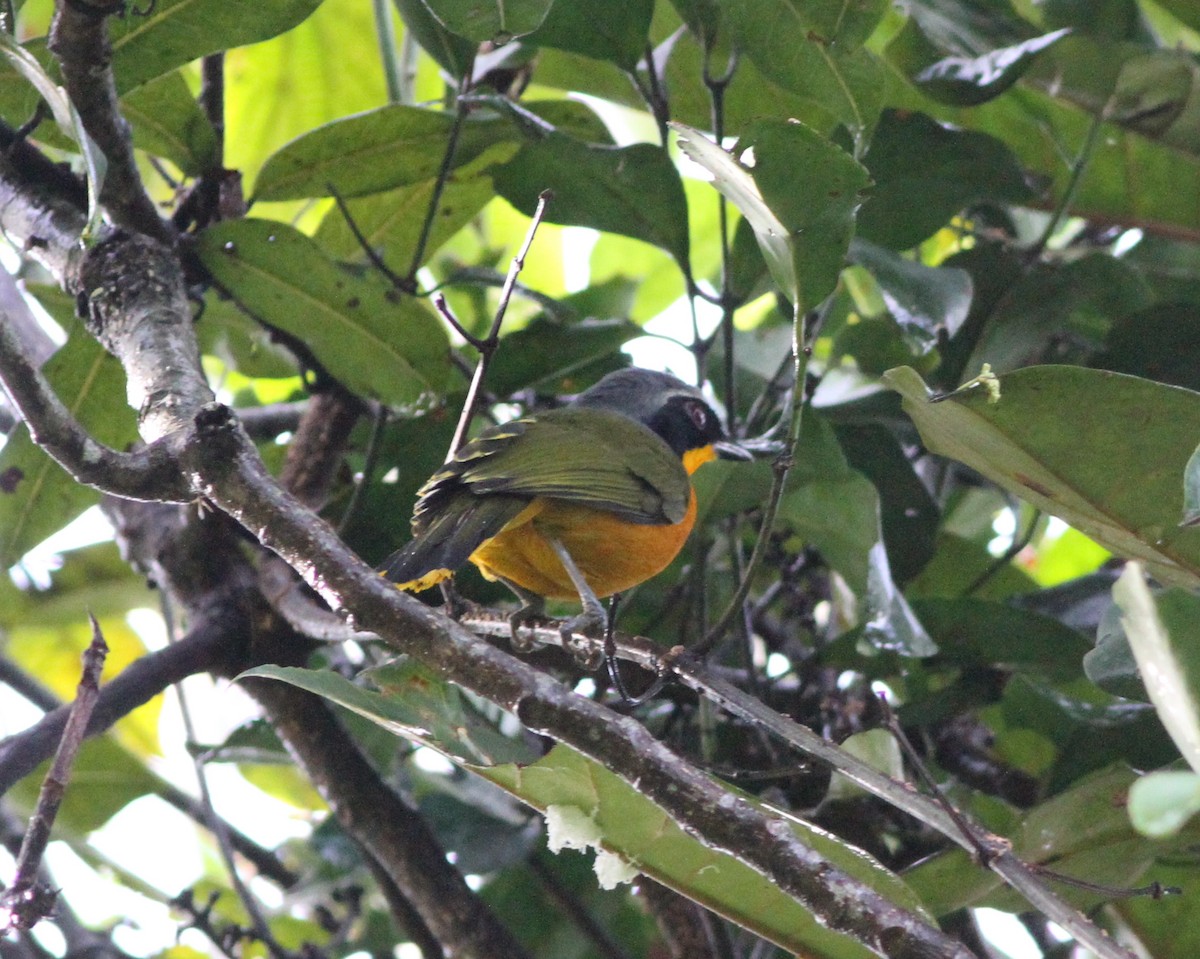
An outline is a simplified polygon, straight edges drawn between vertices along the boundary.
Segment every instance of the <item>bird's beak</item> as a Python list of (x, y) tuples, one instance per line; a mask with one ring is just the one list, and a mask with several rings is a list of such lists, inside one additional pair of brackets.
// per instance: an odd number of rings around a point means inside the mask
[(718, 458), (727, 460), (748, 461), (753, 460), (753, 454), (746, 448), (728, 439), (715, 441), (712, 445), (717, 454)]

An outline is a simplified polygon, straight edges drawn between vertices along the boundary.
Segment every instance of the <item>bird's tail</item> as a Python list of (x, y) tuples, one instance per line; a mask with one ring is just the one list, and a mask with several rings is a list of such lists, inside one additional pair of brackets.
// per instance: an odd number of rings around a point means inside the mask
[(383, 576), (403, 590), (415, 592), (427, 589), (448, 578), (466, 563), (480, 545), (497, 534), (529, 504), (527, 499), (492, 495), (485, 498), (469, 496), (456, 497), (441, 505), (437, 516), (418, 526), (414, 539), (386, 559), (378, 568)]

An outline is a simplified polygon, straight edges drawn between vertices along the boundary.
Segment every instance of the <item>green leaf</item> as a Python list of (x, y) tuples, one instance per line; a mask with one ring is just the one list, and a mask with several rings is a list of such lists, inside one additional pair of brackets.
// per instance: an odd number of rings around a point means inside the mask
[(216, 138), (211, 125), (200, 109), (181, 73), (173, 72), (136, 88), (121, 98), (122, 113), (131, 124), (135, 146), (171, 161), (186, 175), (195, 176), (209, 169), (215, 158)]
[(1136, 781), (1130, 789), (1128, 806), (1130, 819), (1135, 829), (1152, 839), (1176, 835), (1192, 816), (1200, 811), (1200, 776), (1194, 772), (1165, 771), (1148, 774)]
[(1131, 561), (1113, 587), (1113, 599), (1121, 611), (1121, 621), (1148, 694), (1168, 732), (1193, 771), (1200, 772), (1200, 670), (1200, 630), (1193, 619), (1179, 623), (1176, 629), (1168, 631), (1139, 564)]
[(647, 38), (654, 7), (653, 0), (555, 0), (542, 25), (523, 40), (530, 45), (554, 47), (616, 64), (631, 73), (646, 53)]
[(546, 209), (547, 222), (588, 227), (629, 236), (664, 248), (681, 264), (688, 262), (688, 222), (687, 205), (679, 175), (664, 150), (644, 143), (619, 148), (591, 146), (555, 132), (535, 142), (527, 143), (511, 161), (493, 172), (497, 191), (520, 211), (530, 217), (536, 208), (540, 192), (549, 189), (554, 194)]
[[(407, 682), (402, 673), (392, 674), (389, 696), (358, 687), (334, 673), (264, 665), (242, 675), (283, 680), (338, 703), (399, 734), (435, 749), (462, 767), (483, 776), (540, 811), (557, 810), (589, 825), (598, 845), (631, 863), (640, 871), (789, 950), (839, 959), (864, 959), (872, 953), (863, 946), (826, 929), (805, 909), (752, 869), (687, 835), (657, 806), (611, 772), (561, 743), (532, 764), (493, 764), (502, 747), (484, 739), (474, 720), (464, 720), (459, 699), (449, 688), (435, 689), (436, 679), (426, 672)], [(840, 868), (905, 908), (921, 908), (901, 882), (872, 858), (798, 819), (773, 810), (803, 841)], [(732, 791), (731, 802), (754, 802)], [(488, 754), (484, 766), (467, 758)]]
[[(987, 362), (1000, 371), (1034, 363), (1046, 356), (1082, 362), (1088, 357), (1082, 344), (1100, 343), (1111, 324), (1123, 316), (1143, 311), (1151, 303), (1152, 293), (1139, 271), (1118, 258), (1097, 253), (1087, 253), (1070, 262), (1035, 266), (1007, 286), (1002, 301), (994, 304), (990, 320), (980, 335), (968, 364), (972, 368)], [(1074, 353), (1067, 352), (1067, 344), (1076, 345)], [(1135, 365), (1136, 353), (1127, 360)], [(1151, 328), (1143, 328), (1143, 335), (1150, 334)]]
[(1200, 30), (1200, 4), (1195, 0), (1159, 0), (1159, 5), (1168, 11), (1179, 20), (1194, 30)]
[[(348, 199), (433, 179), (439, 170), (456, 119), (452, 113), (396, 104), (325, 124), (291, 141), (267, 159), (256, 180), (254, 198), (267, 201), (338, 195)], [(482, 119), (469, 119), (464, 123), (454, 153), (451, 170), (472, 162), (499, 140), (516, 137), (510, 125), (494, 116)]]
[(540, 317), (521, 330), (506, 336), (489, 369), (487, 386), (499, 396), (507, 396), (527, 387), (545, 393), (579, 392), (574, 376), (598, 361), (618, 355), (622, 345), (644, 332), (639, 326), (623, 319), (586, 319), (580, 322), (564, 323)]
[(1060, 29), (1019, 43), (972, 57), (957, 56), (945, 58), (921, 70), (912, 78), (922, 90), (941, 102), (959, 106), (976, 106), (998, 96), (1014, 84), (1032, 64), (1037, 55), (1070, 33), (1069, 29)]
[[(31, 439), (26, 426), (22, 422), (0, 452), (0, 566), (6, 568), (17, 562), (24, 554), (100, 500), (98, 492), (75, 481)], [(67, 408), (97, 441), (119, 450), (137, 439), (136, 418), (125, 399), (125, 377), (120, 365), (76, 321), (66, 324), (74, 329), (66, 344), (45, 364), (44, 373)], [(47, 294), (46, 302), (70, 312), (64, 295)]]
[(447, 336), (430, 309), (414, 298), (399, 293), (374, 271), (359, 276), (336, 265), (313, 241), (288, 225), (260, 219), (223, 222), (201, 234), (196, 252), (216, 281), (256, 318), (303, 341), (328, 372), (352, 390), (394, 404), (412, 404), (443, 390), (450, 367)]
[(152, 6), (121, 18), (110, 18), (107, 22), (112, 44), (114, 72), (118, 89), (124, 92), (200, 57), (216, 52), (265, 40), (287, 31), (308, 17), (320, 4), (322, 0), (261, 0), (247, 7), (233, 6), (220, 0), (157, 0)]
[[(426, 217), (436, 186), (436, 179), (430, 179), (413, 185), (371, 196), (346, 201), (350, 215), (370, 247), (398, 274), (408, 275)], [(480, 212), (496, 196), (490, 173), (494, 165), (510, 157), (516, 149), (516, 144), (506, 143), (489, 149), (474, 162), (459, 168), (448, 179), (434, 212), (421, 266)], [(365, 261), (366, 255), (340, 209), (335, 206), (326, 213), (314, 237), (330, 254), (339, 259)]]
[(252, 191), (252, 179), (270, 153), (292, 139), (338, 117), (375, 108), (386, 101), (386, 86), (380, 60), (373, 45), (368, 56), (362, 55), (363, 38), (374, 36), (375, 26), (371, 5), (354, 0), (322, 0), (316, 11), (301, 24), (268, 41), (228, 51), (225, 60), (226, 111), (225, 166), (245, 173), (247, 195)]
[(1111, 694), (1128, 699), (1149, 702), (1148, 697), (1127, 637), (1120, 621), (1120, 609), (1114, 604), (1105, 611), (1097, 630), (1096, 645), (1083, 658), (1085, 675), (1100, 688)]
[(864, 475), (877, 490), (880, 500), (882, 532), (893, 574), (898, 582), (908, 583), (933, 557), (941, 511), (914, 467), (904, 447), (893, 432), (880, 424), (845, 425), (835, 424), (838, 441), (851, 467)]
[(917, 261), (902, 257), (886, 249), (857, 238), (850, 245), (850, 259), (871, 271), (889, 311), (909, 336), (921, 347), (927, 347), (935, 341), (942, 330), (950, 337), (956, 333), (968, 315), (973, 294), (973, 283), (967, 271), (951, 267), (928, 267)]
[(735, 157), (699, 132), (674, 123), (683, 152), (714, 175), (714, 186), (736, 206), (752, 227), (773, 279), (799, 312), (815, 307), (835, 287), (850, 241), (860, 192), (868, 183), (867, 171), (841, 149), (802, 124), (765, 120), (751, 125), (738, 141)]
[(923, 113), (886, 110), (875, 130), (865, 162), (874, 181), (858, 218), (857, 234), (871, 241), (899, 250), (911, 248), (948, 223), (951, 217), (975, 201), (1026, 202), (1032, 195), (1022, 170), (1005, 144), (991, 136), (945, 126)]
[(1002, 603), (972, 598), (914, 600), (913, 607), (946, 660), (959, 664), (995, 667), (1006, 670), (1049, 671), (1077, 676), (1081, 659), (1091, 651), (1091, 645), (1085, 636), (1050, 617)]
[[(1155, 290), (1162, 301), (1140, 308), (1136, 305), (1119, 304), (1105, 340), (1105, 349), (1088, 365), (1138, 376), (1194, 390), (1200, 390), (1200, 373), (1191, 351), (1200, 336), (1200, 304), (1172, 301), (1171, 293), (1184, 292), (1173, 287), (1164, 291)], [(1186, 267), (1178, 268), (1165, 258), (1159, 266), (1175, 274), (1175, 283), (1195, 282), (1187, 276)], [(1110, 288), (1103, 296), (1115, 292)]]
[(282, 379), (299, 377), (300, 371), (296, 358), (277, 342), (272, 341), (269, 331), (247, 315), (231, 301), (221, 297), (214, 291), (209, 291), (204, 300), (203, 310), (196, 325), (197, 340), (203, 354), (216, 357), (232, 369), (245, 376), (257, 379)]
[(737, 0), (725, 11), (736, 43), (764, 76), (781, 87), (812, 100), (845, 124), (856, 138), (873, 125), (883, 104), (885, 74), (876, 56), (861, 46), (888, 6), (876, 0), (850, 4), (835, 0), (799, 4), (788, 0)]
[(420, 45), (456, 82), (466, 74), (474, 59), (478, 45), (449, 31), (435, 18), (424, 0), (392, 0), (406, 28)]
[(423, 0), (435, 19), (452, 33), (477, 42), (490, 42), (498, 46), (533, 31), (542, 23), (553, 4), (553, 0)]
[(959, 392), (943, 402), (933, 402), (919, 376), (907, 367), (888, 371), (884, 381), (903, 396), (905, 410), (916, 424), (926, 445), (934, 452), (960, 460), (1037, 507), (1058, 516), (1118, 554), (1145, 562), (1162, 582), (1194, 588), (1200, 584), (1200, 531), (1177, 528), (1183, 500), (1181, 477), (1190, 448), (1181, 445), (1181, 438), (1200, 436), (1200, 395), (1136, 378), (1074, 367), (1040, 366), (999, 377), (999, 402), (990, 402), (987, 389), (977, 388)]

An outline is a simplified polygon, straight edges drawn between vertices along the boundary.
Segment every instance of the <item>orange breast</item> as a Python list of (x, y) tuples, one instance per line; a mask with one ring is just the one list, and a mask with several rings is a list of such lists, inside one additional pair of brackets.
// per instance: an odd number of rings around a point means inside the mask
[(659, 573), (676, 557), (692, 528), (696, 514), (696, 498), (693, 490), (685, 517), (678, 524), (662, 525), (631, 524), (612, 513), (546, 498), (536, 499), (496, 536), (482, 544), (470, 558), (487, 579), (502, 578), (545, 598), (570, 600), (578, 598), (578, 593), (545, 536), (551, 536), (563, 544), (598, 598), (628, 589)]

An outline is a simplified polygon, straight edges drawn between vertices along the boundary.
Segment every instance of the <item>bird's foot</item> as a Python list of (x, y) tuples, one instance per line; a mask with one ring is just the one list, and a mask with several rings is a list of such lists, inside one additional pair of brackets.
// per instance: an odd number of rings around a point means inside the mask
[(542, 617), (543, 611), (541, 604), (526, 604), (509, 616), (510, 634), (510, 642), (514, 651), (520, 653), (528, 653), (533, 651), (537, 646), (532, 628), (523, 636), (520, 627), (528, 625)]
[(603, 645), (594, 641), (604, 637), (607, 624), (607, 617), (605, 611), (598, 601), (593, 604), (585, 603), (583, 610), (580, 614), (562, 623), (560, 630), (564, 650), (568, 651), (579, 665), (588, 672), (597, 671), (604, 661)]

